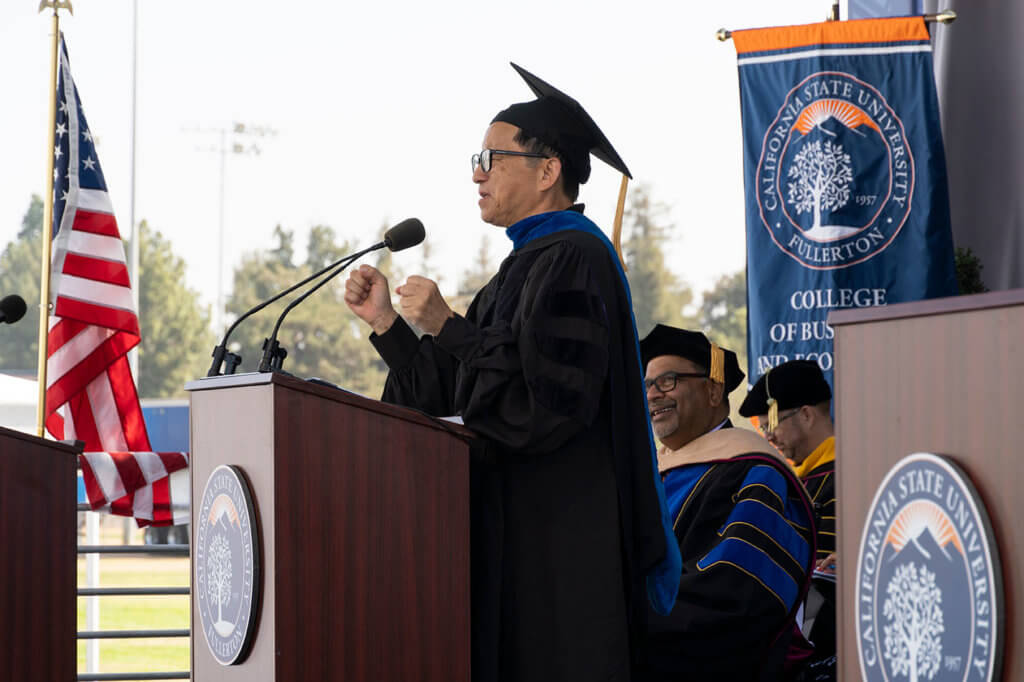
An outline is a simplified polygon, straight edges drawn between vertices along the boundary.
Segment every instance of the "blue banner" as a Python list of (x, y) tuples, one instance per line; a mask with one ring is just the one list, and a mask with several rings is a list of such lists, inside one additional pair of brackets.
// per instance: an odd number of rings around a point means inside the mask
[(934, 79), (931, 42), (921, 17), (840, 22), (734, 32), (740, 76), (746, 197), (749, 379), (752, 383), (769, 368), (791, 359), (815, 359), (832, 383), (832, 330), (825, 321), (832, 309), (876, 306), (957, 294), (945, 162)]

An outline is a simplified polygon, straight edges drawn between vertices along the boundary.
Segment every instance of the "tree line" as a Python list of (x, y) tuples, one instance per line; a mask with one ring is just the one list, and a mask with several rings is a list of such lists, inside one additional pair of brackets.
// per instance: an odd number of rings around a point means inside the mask
[[(695, 303), (694, 291), (666, 265), (666, 246), (679, 237), (664, 205), (653, 200), (643, 185), (634, 187), (624, 219), (623, 255), (631, 288), (636, 322), (641, 338), (658, 322), (705, 331), (715, 342), (739, 352), (741, 367), (745, 367), (746, 325), (746, 296), (744, 271), (724, 276)], [(143, 220), (140, 225), (140, 298), (139, 393), (142, 398), (184, 397), (184, 382), (205, 375), (215, 342), (209, 307), (202, 304), (199, 293), (185, 284), (185, 261), (175, 253), (170, 240)], [(288, 352), (283, 368), (297, 376), (322, 378), (364, 395), (379, 397), (388, 370), (367, 340), (369, 329), (349, 312), (343, 300), (344, 275), (326, 285), (290, 312), (279, 333), (279, 342)], [(225, 305), (230, 320), (299, 280), (350, 252), (354, 245), (339, 237), (329, 225), (316, 225), (309, 231), (303, 255), (298, 255), (293, 231), (278, 225), (274, 232), (274, 245), (268, 249), (246, 253), (234, 271), (232, 291)], [(30, 305), (24, 320), (6, 329), (0, 347), (0, 369), (29, 371), (36, 367), (42, 201), (33, 196), (16, 238), (0, 252), (0, 292), (18, 292)], [(421, 259), (417, 273), (437, 280), (453, 308), (464, 313), (475, 292), (496, 272), (500, 260), (491, 254), (488, 240), (482, 236), (476, 257), (453, 283), (435, 269), (428, 243), (420, 247)], [(229, 348), (243, 357), (238, 372), (256, 370), (262, 353), (262, 344), (290, 296), (251, 317), (234, 331)], [(404, 279), (387, 250), (381, 250), (374, 263), (394, 285)]]
[[(208, 355), (213, 345), (209, 310), (200, 304), (198, 293), (185, 285), (185, 261), (173, 252), (170, 241), (143, 221), (139, 225), (140, 253), (140, 325), (141, 341), (138, 347), (140, 377), (137, 381), (140, 396), (149, 398), (183, 396), (183, 383), (199, 376), (196, 367), (204, 355)], [(33, 196), (17, 235), (0, 254), (0, 293), (19, 293), (29, 306), (25, 316), (19, 323), (7, 327), (0, 338), (0, 369), (36, 372), (37, 368), (42, 220), (43, 206), (39, 196)]]

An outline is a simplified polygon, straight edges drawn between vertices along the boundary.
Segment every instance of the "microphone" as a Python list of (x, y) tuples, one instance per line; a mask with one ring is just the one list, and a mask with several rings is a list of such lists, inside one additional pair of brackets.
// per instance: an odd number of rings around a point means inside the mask
[(384, 239), (384, 245), (393, 252), (401, 251), (417, 245), (423, 241), (425, 237), (425, 232), (423, 224), (419, 219), (413, 218), (409, 218), (399, 223), (385, 232)]
[(236, 319), (226, 332), (220, 344), (212, 352), (213, 361), (206, 377), (220, 376), (222, 366), (226, 363), (224, 374), (233, 374), (242, 360), (242, 356), (227, 351), (227, 342), (234, 329), (245, 319), (309, 282), (340, 266), (344, 268), (354, 260), (367, 252), (388, 246), (388, 239), (393, 243), (401, 242), (402, 246), (391, 250), (400, 250), (419, 243), (424, 237), (423, 225), (418, 219), (409, 218), (385, 232), (385, 240), (368, 249), (351, 256), (346, 256), (332, 263), (265, 301), (255, 306)]
[[(16, 294), (9, 295), (0, 300), (0, 321), (8, 324), (12, 324), (18, 321), (23, 317), (27, 310), (27, 305), (23, 298)], [(422, 232), (422, 226), (420, 228)]]
[(282, 369), (283, 361), (288, 352), (277, 341), (278, 331), (284, 319), (291, 310), (343, 271), (354, 261), (365, 254), (385, 247), (394, 252), (406, 249), (421, 243), (426, 235), (422, 222), (416, 218), (408, 218), (388, 230), (384, 236), (384, 240), (328, 267), (338, 267), (315, 285), (291, 302), (280, 315), (274, 327), (271, 337), (264, 340), (263, 353), (259, 367), (259, 372), (265, 372)]

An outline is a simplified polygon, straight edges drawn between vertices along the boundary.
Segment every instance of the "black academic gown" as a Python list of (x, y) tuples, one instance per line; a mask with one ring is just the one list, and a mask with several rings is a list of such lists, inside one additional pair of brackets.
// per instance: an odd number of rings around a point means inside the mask
[(822, 559), (836, 551), (836, 505), (835, 482), (835, 461), (831, 460), (816, 467), (809, 472), (801, 479), (815, 507), (818, 523), (817, 548), (818, 559)]
[(510, 255), (472, 303), (466, 315), (448, 319), (438, 336), (417, 338), (400, 318), (386, 334), (370, 338), (390, 369), (383, 400), (441, 416), (461, 413), (466, 425), (482, 437), (488, 454), (473, 460), (473, 682), (496, 680), (629, 680), (631, 639), (641, 632), (645, 605), (643, 573), (664, 555), (665, 543), (657, 500), (636, 343), (625, 291), (606, 246), (594, 236), (578, 231), (564, 231), (535, 239)]
[[(808, 598), (805, 616), (813, 619), (812, 626), (806, 634), (815, 647), (815, 652), (810, 661), (804, 679), (808, 681), (815, 680), (836, 680), (836, 664), (835, 660), (837, 633), (836, 616), (836, 581), (818, 577), (814, 579), (812, 593)], [(831, 460), (816, 467), (801, 478), (814, 504), (818, 524), (817, 543), (819, 560), (836, 551), (836, 516), (835, 461)]]

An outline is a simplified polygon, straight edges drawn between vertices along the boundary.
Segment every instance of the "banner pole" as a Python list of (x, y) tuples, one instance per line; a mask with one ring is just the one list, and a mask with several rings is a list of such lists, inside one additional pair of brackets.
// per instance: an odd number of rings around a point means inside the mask
[[(956, 11), (950, 10), (944, 10), (938, 13), (922, 15), (925, 23), (932, 23), (949, 24), (953, 22), (957, 19), (957, 15)], [(732, 36), (732, 31), (722, 28), (715, 32), (716, 38), (721, 42), (728, 41)]]
[(52, 34), (48, 124), (46, 138), (46, 175), (41, 234), (40, 309), (38, 344), (38, 371), (37, 436), (45, 438), (45, 401), (47, 382), (47, 341), (49, 321), (50, 269), (54, 197), (54, 175), (55, 159), (53, 145), (53, 137), (56, 126), (56, 98), (59, 40), (59, 8), (65, 8), (71, 11), (71, 6), (69, 2), (43, 0), (38, 7), (40, 12), (50, 6), (53, 10), (51, 24)]

